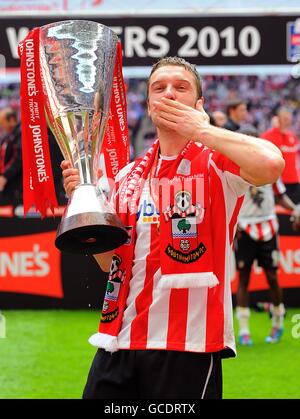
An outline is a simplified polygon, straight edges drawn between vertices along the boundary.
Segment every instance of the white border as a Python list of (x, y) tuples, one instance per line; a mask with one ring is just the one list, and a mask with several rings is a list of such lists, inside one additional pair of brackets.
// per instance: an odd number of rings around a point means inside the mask
[(300, 15), (300, 8), (290, 8), (286, 7), (278, 8), (261, 9), (257, 8), (236, 8), (232, 9), (212, 8), (205, 7), (193, 10), (185, 8), (181, 10), (179, 9), (171, 10), (173, 9), (150, 9), (146, 11), (138, 9), (114, 10), (79, 10), (68, 10), (70, 11), (58, 10), (41, 11), (37, 10), (11, 11), (0, 10), (0, 19), (5, 18), (31, 18), (42, 17), (40, 18), (65, 17), (94, 17), (98, 18), (105, 17), (118, 18), (123, 17), (183, 17), (204, 17), (231, 16), (243, 16), (247, 17), (252, 16), (269, 16)]

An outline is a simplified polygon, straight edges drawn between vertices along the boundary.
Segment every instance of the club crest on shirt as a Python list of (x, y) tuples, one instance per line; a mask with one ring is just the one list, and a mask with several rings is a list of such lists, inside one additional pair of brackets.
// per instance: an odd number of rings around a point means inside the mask
[(203, 221), (205, 210), (199, 203), (193, 204), (191, 193), (183, 190), (176, 193), (174, 199), (175, 203), (172, 207), (171, 204), (163, 213), (167, 222), (171, 222), (172, 232), (172, 245), (170, 242), (165, 250), (166, 254), (171, 258), (182, 263), (191, 263), (196, 261), (205, 253), (206, 249), (205, 245), (199, 240), (197, 225)]
[(192, 196), (190, 192), (182, 190), (176, 193), (174, 199), (176, 204), (172, 205), (169, 205), (163, 213), (166, 221), (167, 221), (175, 215), (184, 218), (190, 215), (197, 218), (197, 223), (201, 223), (203, 221), (205, 210), (199, 203), (193, 204), (192, 201)]
[(119, 314), (118, 297), (126, 276), (125, 271), (121, 270), (120, 267), (122, 260), (119, 255), (115, 254), (112, 259), (106, 290), (102, 311), (102, 315), (101, 322), (106, 323), (110, 322), (117, 318)]
[(181, 250), (185, 252), (189, 251), (190, 247), (190, 243), (189, 240), (185, 239), (181, 239), (183, 240), (180, 240), (180, 246)]

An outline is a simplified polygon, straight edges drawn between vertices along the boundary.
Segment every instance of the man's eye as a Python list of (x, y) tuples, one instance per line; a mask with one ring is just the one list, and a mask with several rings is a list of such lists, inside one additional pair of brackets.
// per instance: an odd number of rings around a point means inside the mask
[(178, 90), (179, 89), (180, 90), (184, 90), (187, 88), (184, 86), (179, 86)]
[(163, 87), (161, 86), (157, 86), (159, 87), (155, 87), (154, 91), (157, 92), (158, 91), (162, 91), (163, 89)]

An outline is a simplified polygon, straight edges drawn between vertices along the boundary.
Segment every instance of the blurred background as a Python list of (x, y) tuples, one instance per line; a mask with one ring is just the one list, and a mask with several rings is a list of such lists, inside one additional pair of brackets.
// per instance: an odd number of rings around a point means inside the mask
[[(56, 229), (66, 202), (61, 179), (60, 163), (62, 157), (54, 139), (49, 132), (53, 172), (59, 205), (55, 219), (49, 214), (43, 221), (32, 211), (24, 218), (22, 199), (22, 174), (20, 108), (20, 62), (17, 52), (17, 45), (33, 27), (61, 20), (74, 19), (90, 19), (113, 28), (121, 39), (123, 48), (123, 70), (127, 92), (128, 118), (131, 146), (131, 159), (143, 155), (155, 139), (156, 133), (147, 115), (146, 84), (151, 67), (159, 58), (170, 55), (178, 55), (195, 64), (202, 78), (206, 109), (215, 125), (222, 126), (232, 122), (239, 127), (253, 125), (260, 135), (275, 128), (281, 129), (277, 113), (283, 106), (290, 115), (289, 130), (300, 138), (300, 0), (271, 0), (264, 5), (259, 1), (244, 1), (182, 0), (177, 6), (170, 0), (129, 0), (65, 0), (49, 2), (44, 0), (0, 0), (0, 311), (0, 398), (80, 398), (94, 350), (87, 342), (88, 337), (97, 330), (107, 278), (99, 269), (91, 257), (62, 254), (54, 247)], [(251, 325), (255, 344), (251, 347), (240, 347), (238, 358), (224, 362), (224, 398), (300, 398), (300, 384), (296, 369), (300, 367), (300, 247), (299, 232), (292, 229), (288, 211), (277, 205), (280, 230), (280, 261), (279, 278), (287, 311), (284, 336), (278, 345), (265, 346), (264, 338), (270, 322), (268, 309), (269, 287), (260, 268), (255, 265), (250, 282), (252, 316)], [(299, 146), (298, 139), (294, 149), (296, 165), (295, 170), (299, 173), (298, 159)], [(234, 306), (237, 281), (233, 274), (232, 288)], [(290, 196), (298, 205), (300, 196), (296, 189)], [(242, 112), (238, 107), (246, 104)]]

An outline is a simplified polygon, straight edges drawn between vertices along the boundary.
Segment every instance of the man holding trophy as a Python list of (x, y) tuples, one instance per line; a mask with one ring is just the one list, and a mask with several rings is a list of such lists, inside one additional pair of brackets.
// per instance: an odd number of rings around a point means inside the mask
[[(107, 98), (108, 91), (103, 90), (106, 75), (102, 70), (102, 82), (98, 84), (99, 114), (95, 116), (95, 106), (89, 102), (90, 115), (85, 101), (88, 89), (93, 89), (96, 79), (94, 65), (99, 57), (107, 59), (107, 51), (98, 52), (96, 42), (88, 51), (74, 52), (74, 45), (79, 49), (87, 45), (87, 41), (74, 39), (79, 32), (78, 28), (65, 27), (61, 21), (61, 27), (47, 32), (48, 40), (44, 55), (43, 74), (47, 80), (49, 105), (46, 109), (48, 121), (63, 144), (62, 149), (65, 159), (62, 163), (64, 186), (70, 202), (58, 234), (58, 246), (69, 251), (93, 254), (101, 269), (109, 273), (99, 331), (89, 339), (97, 349), (84, 392), (84, 398), (186, 398), (197, 399), (222, 397), (222, 379), (221, 358), (235, 356), (230, 279), (230, 247), (233, 241), (238, 213), (245, 193), (250, 184), (261, 185), (274, 182), (281, 174), (284, 164), (280, 151), (271, 143), (210, 125), (208, 117), (203, 108), (204, 102), (200, 78), (194, 66), (180, 58), (171, 57), (160, 60), (152, 69), (148, 83), (148, 112), (157, 130), (157, 139), (144, 157), (124, 166), (124, 126), (127, 114), (120, 110), (118, 96), (114, 88), (108, 121), (104, 102)], [(78, 194), (81, 189), (91, 190), (90, 186), (97, 183), (97, 170), (90, 170), (90, 163), (98, 167), (102, 157), (101, 171), (106, 174), (111, 190), (108, 204), (99, 187), (92, 192)], [(89, 125), (97, 129), (103, 130), (107, 126), (99, 157), (92, 159), (93, 152), (98, 148), (92, 140), (94, 131), (88, 129)], [(118, 122), (121, 153), (112, 156), (110, 146), (118, 135), (111, 135), (111, 126)], [(63, 38), (68, 40), (61, 51), (66, 59), (64, 66), (57, 70), (57, 43)], [(107, 28), (101, 26), (97, 33), (104, 34)], [(83, 174), (90, 178), (84, 184)], [(62, 84), (61, 77), (69, 82)], [(101, 136), (96, 133), (97, 142)], [(89, 58), (93, 69), (89, 68)]]

